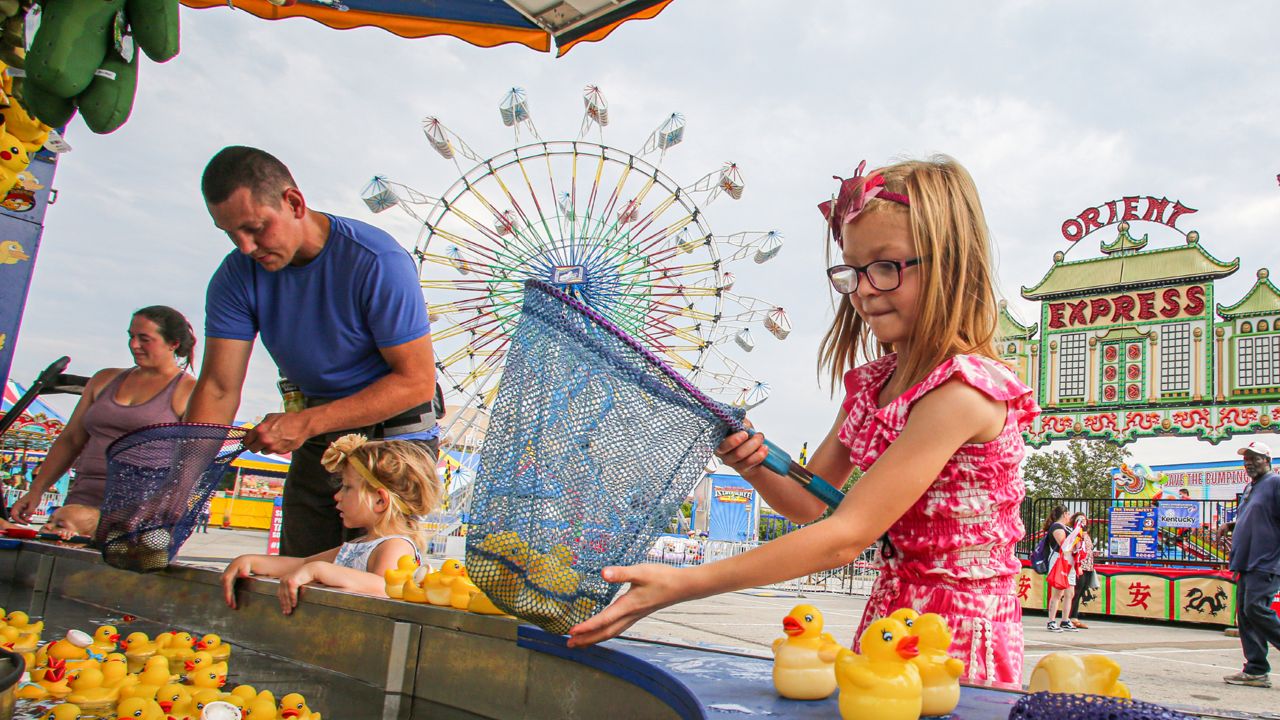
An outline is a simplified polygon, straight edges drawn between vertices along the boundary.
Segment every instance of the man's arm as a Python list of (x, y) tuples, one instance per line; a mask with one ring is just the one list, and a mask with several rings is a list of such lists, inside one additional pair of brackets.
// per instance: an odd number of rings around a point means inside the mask
[(220, 338), (207, 338), (200, 375), (190, 398), (184, 420), (190, 422), (229, 424), (233, 422), (237, 411), (253, 345), (251, 341), (236, 340)]
[(379, 349), (392, 370), (388, 374), (353, 395), (300, 412), (269, 415), (254, 428), (254, 436), (249, 444), (251, 449), (277, 453), (290, 452), (311, 437), (338, 430), (376, 424), (429, 401), (434, 397), (435, 371), (431, 339), (428, 335), (400, 345)]

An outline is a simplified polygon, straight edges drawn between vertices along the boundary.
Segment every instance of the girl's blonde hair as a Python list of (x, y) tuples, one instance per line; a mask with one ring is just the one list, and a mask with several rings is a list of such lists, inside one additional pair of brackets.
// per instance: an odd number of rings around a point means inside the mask
[[(892, 212), (907, 213), (917, 257), (928, 258), (917, 267), (921, 274), (919, 315), (910, 335), (911, 357), (898, 358), (904, 388), (916, 384), (941, 363), (958, 354), (975, 354), (999, 361), (993, 341), (999, 316), (992, 275), (991, 243), (983, 211), (973, 179), (959, 162), (942, 154), (925, 161), (904, 161), (869, 173), (868, 177), (883, 176), (887, 191), (907, 195), (910, 207), (878, 197), (868, 200), (863, 214)], [(833, 322), (820, 343), (818, 364), (820, 375), (825, 368), (835, 388), (840, 387), (844, 373), (861, 362), (877, 358), (894, 349), (883, 343), (873, 341), (869, 328), (847, 300), (841, 296)]]
[[(436, 458), (418, 443), (398, 440), (368, 441), (363, 435), (349, 434), (336, 439), (326, 450), (321, 461), (327, 471), (340, 475), (350, 465), (364, 482), (361, 498), (371, 510), (377, 484), (381, 484), (392, 498), (386, 511), (381, 514), (375, 527), (369, 528), (369, 534), (374, 537), (400, 535), (409, 536), (421, 551), (427, 551), (427, 539), (417, 518), (434, 510), (442, 496), (442, 486), (436, 473)], [(377, 482), (371, 483), (363, 470), (372, 475)]]

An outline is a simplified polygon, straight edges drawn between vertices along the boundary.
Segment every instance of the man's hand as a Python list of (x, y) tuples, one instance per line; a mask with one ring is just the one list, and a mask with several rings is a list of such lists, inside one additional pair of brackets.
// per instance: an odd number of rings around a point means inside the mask
[(274, 413), (266, 415), (261, 422), (251, 429), (245, 440), (245, 447), (254, 452), (263, 452), (280, 454), (290, 452), (302, 446), (312, 435), (307, 411), (292, 413)]

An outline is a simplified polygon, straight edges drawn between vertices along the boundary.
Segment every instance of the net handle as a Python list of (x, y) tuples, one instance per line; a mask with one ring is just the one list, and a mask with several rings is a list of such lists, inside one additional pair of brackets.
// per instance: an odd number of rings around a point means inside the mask
[[(661, 358), (618, 327), (606, 317), (550, 283), (536, 278), (530, 278), (525, 281), (526, 292), (536, 290), (555, 298), (578, 312), (637, 352), (725, 425), (730, 428), (730, 432), (745, 431), (754, 436), (757, 432), (747, 428), (720, 404), (704, 394), (687, 379), (670, 368)], [(791, 479), (830, 507), (837, 508), (845, 496), (842, 492), (820, 477), (812, 473), (798, 463), (786, 452), (766, 439), (764, 443), (768, 453), (763, 465), (772, 472)]]

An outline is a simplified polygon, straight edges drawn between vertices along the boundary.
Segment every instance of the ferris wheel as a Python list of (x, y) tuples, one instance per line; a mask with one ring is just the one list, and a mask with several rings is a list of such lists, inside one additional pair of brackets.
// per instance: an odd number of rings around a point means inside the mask
[(434, 116), (422, 121), (427, 142), (457, 169), (457, 179), (442, 194), (432, 196), (385, 177), (373, 177), (361, 196), (375, 214), (396, 206), (422, 224), (415, 252), (431, 319), (438, 372), (450, 411), (444, 423), (444, 446), (478, 448), (497, 389), (507, 344), (520, 315), (524, 280), (532, 277), (552, 282), (606, 316), (648, 346), (707, 393), (748, 409), (768, 398), (770, 385), (753, 377), (730, 353), (749, 352), (756, 347), (756, 328), (784, 340), (792, 326), (784, 308), (737, 292), (731, 264), (741, 261), (767, 262), (780, 252), (784, 238), (776, 231), (713, 232), (703, 208), (721, 195), (739, 199), (745, 186), (740, 170), (732, 162), (684, 186), (660, 169), (666, 153), (684, 140), (685, 120), (679, 113), (667, 117), (636, 152), (621, 150), (602, 143), (603, 128), (609, 124), (609, 106), (599, 88), (589, 85), (583, 94), (584, 112), (577, 139), (544, 141), (534, 124), (525, 92), (517, 87), (506, 94), (498, 109), (502, 122), (513, 130), (516, 146), (493, 156), (479, 154)]

